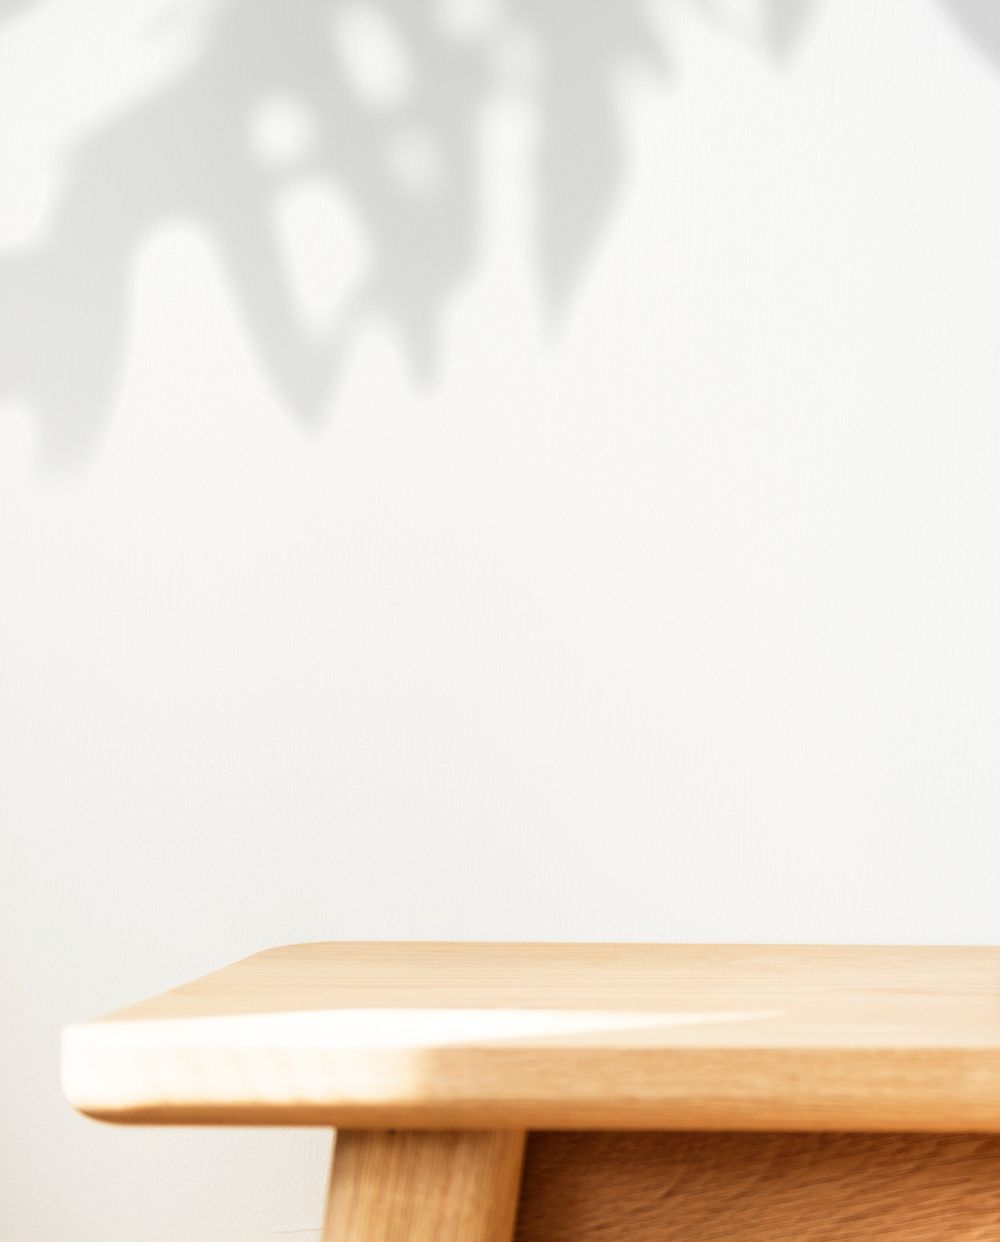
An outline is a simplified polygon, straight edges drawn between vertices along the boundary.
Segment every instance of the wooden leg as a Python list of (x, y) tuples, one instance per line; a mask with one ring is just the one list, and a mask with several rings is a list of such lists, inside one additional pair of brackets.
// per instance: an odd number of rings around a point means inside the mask
[(510, 1242), (514, 1229), (525, 1137), (521, 1131), (345, 1131), (336, 1136), (323, 1242)]

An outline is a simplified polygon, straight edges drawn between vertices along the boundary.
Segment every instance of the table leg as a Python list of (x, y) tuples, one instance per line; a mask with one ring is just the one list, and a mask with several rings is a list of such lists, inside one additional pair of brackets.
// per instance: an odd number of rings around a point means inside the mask
[(323, 1242), (511, 1242), (515, 1220), (525, 1137), (522, 1131), (385, 1131), (345, 1130), (336, 1135)]

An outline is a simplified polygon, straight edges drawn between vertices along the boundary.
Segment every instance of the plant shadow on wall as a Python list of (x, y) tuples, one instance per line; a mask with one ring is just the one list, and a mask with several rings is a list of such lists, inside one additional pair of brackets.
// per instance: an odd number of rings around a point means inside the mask
[[(0, 252), (0, 398), (22, 402), (37, 420), (41, 459), (53, 463), (82, 463), (96, 445), (112, 404), (126, 346), (128, 282), (136, 251), (152, 229), (172, 220), (194, 221), (215, 246), (265, 372), (291, 412), (308, 424), (325, 408), (360, 327), (374, 314), (393, 325), (418, 377), (434, 374), (436, 325), (451, 291), (474, 269), (478, 252), (478, 121), (515, 47), (535, 69), (525, 79), (537, 116), (538, 274), (543, 294), (555, 313), (565, 305), (613, 207), (624, 169), (625, 142), (617, 95), (622, 75), (638, 64), (667, 77), (657, 8), (674, 0), (295, 0), (232, 0), (224, 5), (151, 7), (145, 39), (170, 38), (172, 21), (194, 22), (197, 46), (188, 68), (60, 151), (64, 178), (45, 227), (27, 244)], [(357, 231), (336, 259), (310, 273), (320, 290), (320, 313), (304, 320), (286, 265), (273, 207), (290, 187), (303, 205), (329, 209), (328, 193)], [(784, 53), (823, 0), (759, 0), (760, 34), (773, 54)], [(991, 0), (941, 0), (990, 54), (1000, 55), (1000, 5)], [(9, 23), (33, 18), (32, 0), (9, 0), (0, 13)], [(720, 20), (713, 0), (686, 0)]]

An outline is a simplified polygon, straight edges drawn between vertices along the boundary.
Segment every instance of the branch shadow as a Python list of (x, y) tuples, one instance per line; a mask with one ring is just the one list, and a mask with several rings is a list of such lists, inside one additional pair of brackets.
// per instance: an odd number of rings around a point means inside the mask
[[(390, 0), (356, 0), (405, 62), (407, 85), (366, 92), (336, 50), (330, 27), (344, 8), (330, 0), (243, 0), (203, 12), (202, 51), (188, 71), (69, 150), (64, 188), (42, 237), (0, 257), (0, 397), (22, 402), (36, 419), (42, 464), (78, 466), (95, 451), (113, 403), (126, 349), (128, 280), (134, 257), (149, 231), (171, 220), (193, 220), (210, 237), (233, 290), (260, 365), (289, 412), (307, 427), (323, 416), (361, 326), (374, 314), (393, 326), (419, 383), (435, 376), (441, 310), (462, 280), (473, 273), (479, 251), (477, 122), (496, 82), (496, 63), (512, 28), (528, 39), (537, 57), (538, 281), (554, 320), (571, 303), (582, 271), (612, 213), (625, 170), (626, 146), (617, 94), (622, 74), (633, 66), (665, 68), (660, 36), (642, 0), (499, 0), (491, 19), (476, 30), (437, 4)], [(370, 262), (337, 311), (322, 327), (304, 326), (275, 231), (273, 201), (283, 185), (303, 176), (333, 187), (346, 199), (365, 233)], [(248, 128), (262, 107), (275, 100), (291, 102), (305, 127), (299, 141), (269, 154), (248, 141)], [(780, 54), (800, 31), (813, 1), (764, 0), (771, 51)], [(25, 12), (31, 0), (6, 0), (0, 19)]]

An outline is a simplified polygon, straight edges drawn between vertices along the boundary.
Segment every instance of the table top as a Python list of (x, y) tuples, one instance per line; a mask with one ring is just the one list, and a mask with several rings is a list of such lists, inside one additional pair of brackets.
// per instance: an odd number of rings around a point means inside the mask
[(120, 1122), (565, 1129), (868, 1129), (1000, 1131), (1000, 948), (375, 942), (302, 944), (270, 949), (158, 996), (63, 1033), (63, 1082), (69, 1100), (86, 1114)]

